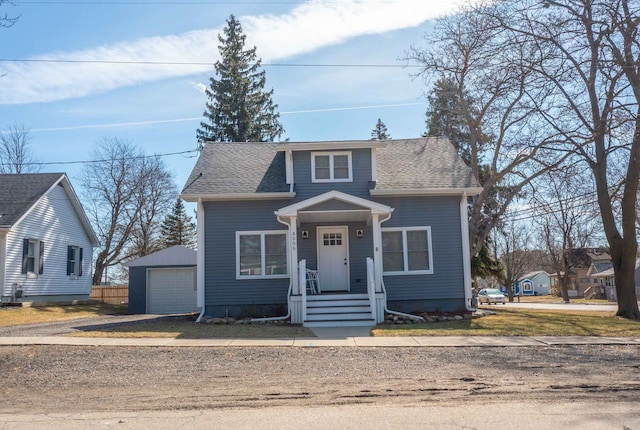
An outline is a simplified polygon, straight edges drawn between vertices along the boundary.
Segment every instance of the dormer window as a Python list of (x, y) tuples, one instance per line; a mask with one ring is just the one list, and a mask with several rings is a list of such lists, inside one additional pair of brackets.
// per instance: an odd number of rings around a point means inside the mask
[(352, 182), (352, 161), (351, 152), (312, 152), (311, 157), (312, 183), (334, 182)]

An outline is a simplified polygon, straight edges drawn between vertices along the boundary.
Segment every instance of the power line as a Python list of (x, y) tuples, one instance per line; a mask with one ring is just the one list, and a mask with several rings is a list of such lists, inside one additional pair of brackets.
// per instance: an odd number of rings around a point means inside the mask
[[(0, 58), (0, 62), (10, 63), (8, 62), (18, 63), (22, 62), (29, 63), (90, 64), (146, 65), (155, 65), (164, 66), (168, 65), (189, 66), (214, 66), (216, 63), (208, 62), (191, 62), (169, 61), (104, 60), (59, 59), (30, 59)], [(400, 64), (376, 64), (372, 63), (366, 64), (340, 63), (261, 63), (261, 67), (285, 67), (308, 68), (420, 68), (424, 66), (413, 64), (404, 65)]]
[[(23, 163), (24, 166), (36, 166), (59, 165), (91, 164), (124, 160), (124, 158), (109, 158), (111, 159), (88, 160), (63, 161), (43, 162), (33, 162)], [(133, 160), (153, 158), (190, 154), (198, 152), (197, 148), (192, 150), (159, 154), (147, 155), (143, 155), (132, 157), (127, 157), (126, 160)], [(0, 165), (7, 166), (12, 166), (14, 163), (0, 163)], [(192, 156), (186, 158), (192, 158)]]

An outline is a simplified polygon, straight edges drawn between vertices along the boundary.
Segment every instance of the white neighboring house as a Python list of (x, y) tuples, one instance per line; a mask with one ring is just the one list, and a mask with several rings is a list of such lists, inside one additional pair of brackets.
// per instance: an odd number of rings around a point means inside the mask
[(22, 293), (22, 301), (63, 301), (88, 299), (92, 286), (92, 261), (93, 247), (98, 245), (98, 240), (72, 186), (65, 173), (43, 173), (39, 174), (0, 174), (0, 281), (2, 301), (10, 301), (16, 290)]
[[(591, 275), (591, 278), (594, 279), (594, 284), (598, 285), (602, 289), (604, 289), (608, 301), (617, 302), (617, 294), (615, 284), (615, 278), (614, 269), (610, 268), (601, 272)], [(640, 258), (637, 258), (635, 266), (635, 288), (637, 297), (640, 298)]]

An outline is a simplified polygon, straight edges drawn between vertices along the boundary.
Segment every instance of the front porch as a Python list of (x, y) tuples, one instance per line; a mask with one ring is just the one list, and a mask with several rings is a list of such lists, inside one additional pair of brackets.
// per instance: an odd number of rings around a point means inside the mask
[(390, 218), (393, 209), (384, 205), (336, 191), (326, 193), (281, 209), (275, 212), (277, 220), (289, 228), (288, 255), (291, 278), (288, 301), (292, 322), (311, 327), (354, 326), (371, 326), (383, 321), (386, 299), (382, 279), (382, 244), (380, 224)]

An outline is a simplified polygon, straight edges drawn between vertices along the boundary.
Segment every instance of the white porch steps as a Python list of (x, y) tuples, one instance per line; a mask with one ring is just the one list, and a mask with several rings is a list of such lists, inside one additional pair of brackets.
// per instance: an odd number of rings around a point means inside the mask
[(306, 319), (303, 324), (306, 327), (343, 327), (366, 326), (375, 326), (375, 321), (372, 317), (368, 294), (321, 294), (319, 295), (308, 295), (307, 300)]

